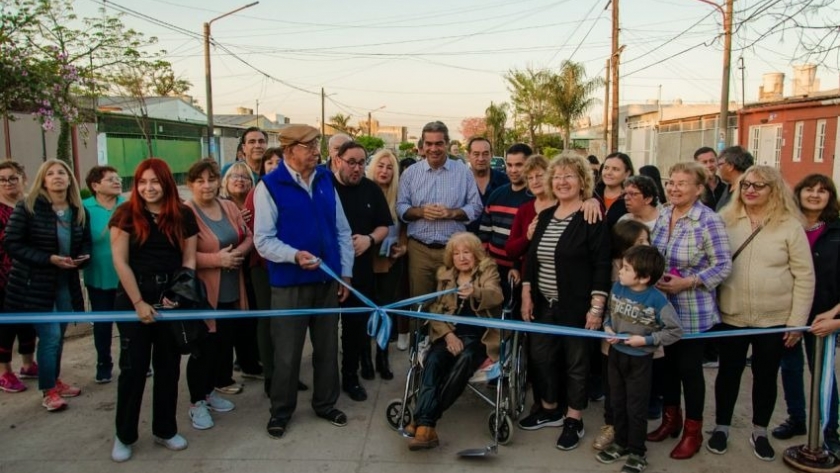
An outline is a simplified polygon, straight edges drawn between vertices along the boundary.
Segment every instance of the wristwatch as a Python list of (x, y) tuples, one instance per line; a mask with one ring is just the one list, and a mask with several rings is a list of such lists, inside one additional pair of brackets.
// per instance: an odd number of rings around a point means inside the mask
[(371, 244), (371, 246), (375, 246), (376, 242), (372, 234), (368, 234), (367, 236), (370, 240)]

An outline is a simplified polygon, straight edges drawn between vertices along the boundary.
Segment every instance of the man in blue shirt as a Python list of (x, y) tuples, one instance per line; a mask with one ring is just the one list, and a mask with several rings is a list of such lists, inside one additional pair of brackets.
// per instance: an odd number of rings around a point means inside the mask
[[(280, 141), (283, 148), (283, 162), (276, 170), (264, 177), (255, 189), (255, 246), (268, 265), (272, 309), (334, 308), (347, 298), (348, 291), (318, 268), (323, 262), (349, 283), (353, 273), (354, 252), (349, 225), (328, 169), (318, 166), (320, 145), (318, 130), (308, 125), (291, 125), (280, 130)], [(297, 404), (297, 390), (303, 346), (308, 328), (313, 347), (314, 390), (312, 404), (315, 414), (336, 426), (346, 426), (347, 416), (334, 407), (339, 395), (338, 346), (338, 314), (277, 317), (271, 320), (270, 332), (274, 350), (274, 370), (271, 386), (271, 417), (266, 429), (272, 438), (282, 438)]]
[(423, 150), (426, 159), (408, 168), (401, 178), (396, 207), (397, 216), (407, 223), (410, 293), (414, 296), (430, 293), (435, 290), (436, 282), (435, 277), (437, 269), (443, 264), (444, 246), (455, 232), (466, 231), (466, 224), (475, 221), (480, 217), (483, 207), (472, 174), (468, 168), (448, 158), (447, 150), (449, 141), (448, 127), (440, 121), (427, 123), (422, 130)]
[[(467, 144), (467, 155), (474, 180), (480, 196), (482, 205), (486, 206), (489, 198), (495, 189), (502, 187), (510, 182), (508, 177), (505, 173), (491, 168), (490, 164), (493, 156), (491, 143), (485, 137), (472, 137)], [(467, 225), (467, 230), (477, 235), (479, 234), (480, 218)]]

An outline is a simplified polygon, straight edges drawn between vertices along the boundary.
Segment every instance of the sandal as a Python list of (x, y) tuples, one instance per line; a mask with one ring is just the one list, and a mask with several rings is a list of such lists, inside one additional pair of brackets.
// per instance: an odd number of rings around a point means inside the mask
[(615, 443), (612, 443), (595, 455), (597, 460), (601, 463), (606, 464), (610, 464), (615, 462), (621, 458), (629, 454), (629, 453), (625, 448), (620, 446)]
[(647, 462), (645, 457), (635, 454), (631, 454), (625, 464), (621, 469), (621, 473), (641, 473), (645, 470), (647, 466)]
[(324, 419), (328, 421), (335, 426), (341, 427), (346, 426), (348, 421), (346, 415), (341, 411), (337, 409), (333, 408), (323, 413), (316, 413), (317, 416)]
[(243, 390), (243, 386), (240, 384), (234, 383), (227, 386), (221, 387), (215, 387), (215, 391), (225, 394), (232, 395), (240, 394)]

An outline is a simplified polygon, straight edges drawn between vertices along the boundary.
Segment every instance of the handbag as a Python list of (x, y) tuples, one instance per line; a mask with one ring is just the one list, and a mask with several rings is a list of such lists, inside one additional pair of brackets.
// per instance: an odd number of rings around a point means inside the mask
[[(165, 298), (177, 305), (178, 309), (187, 310), (213, 310), (207, 299), (206, 288), (203, 282), (195, 276), (195, 271), (189, 268), (182, 268), (175, 273), (168, 287), (163, 292), (160, 298)], [(197, 348), (198, 343), (208, 336), (209, 331), (204, 321), (195, 319), (173, 321), (170, 325), (174, 333), (179, 350), (183, 354), (191, 354), (195, 357), (199, 356)]]
[(763, 225), (759, 225), (743, 243), (739, 247), (732, 255), (731, 260), (733, 263), (737, 257), (748, 245), (755, 237), (760, 231), (763, 227)]

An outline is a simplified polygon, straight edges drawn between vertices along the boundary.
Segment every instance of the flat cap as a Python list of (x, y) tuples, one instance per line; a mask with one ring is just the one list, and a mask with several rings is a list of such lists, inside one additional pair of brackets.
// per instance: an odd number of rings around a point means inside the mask
[(303, 124), (291, 124), (279, 130), (279, 139), (281, 146), (285, 147), (297, 143), (307, 143), (321, 136), (319, 130), (311, 126)]

